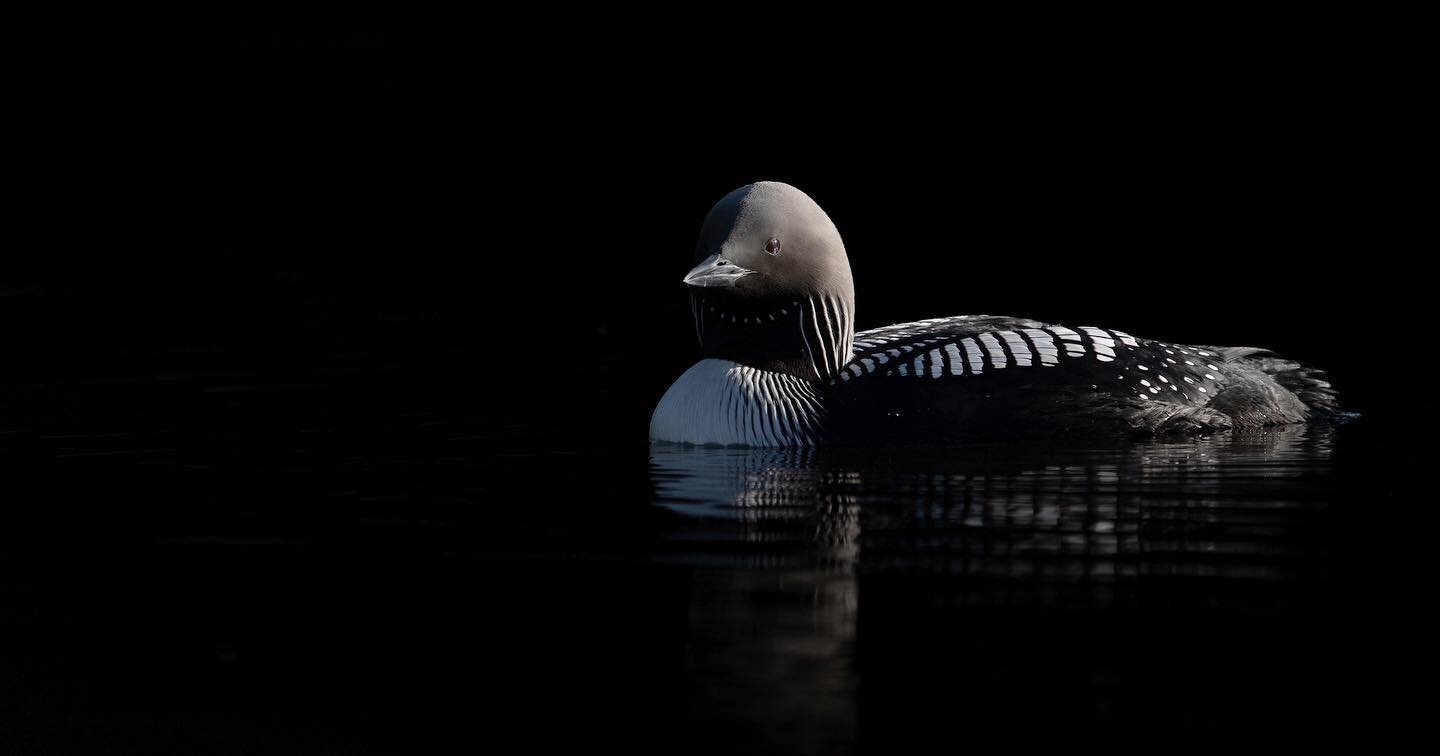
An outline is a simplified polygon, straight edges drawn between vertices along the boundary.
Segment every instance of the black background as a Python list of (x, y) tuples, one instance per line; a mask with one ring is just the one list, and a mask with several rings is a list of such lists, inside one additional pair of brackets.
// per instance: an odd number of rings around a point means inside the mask
[(899, 51), (823, 37), (814, 58), (779, 31), (710, 64), (714, 43), (614, 39), (609, 46), (504, 44), (481, 18), (432, 19), (318, 12), (275, 18), (157, 16), (146, 34), (112, 31), (102, 20), (32, 20), (18, 28), (28, 46), (11, 50), (18, 103), (7, 120), (5, 223), (15, 335), (49, 362), (85, 358), (91, 366), (178, 345), (213, 347), (249, 364), (290, 364), (336, 345), (394, 348), (381, 335), (494, 345), (517, 357), (539, 353), (583, 365), (597, 351), (665, 361), (626, 380), (636, 400), (660, 390), (693, 355), (675, 273), (687, 268), (700, 218), (719, 195), (761, 177), (792, 182), (811, 194), (835, 217), (852, 255), (862, 328), (945, 313), (986, 312), (1105, 324), (1176, 341), (1266, 345), (1332, 369), (1357, 407), (1409, 411), (1430, 392), (1399, 391), (1401, 374), (1423, 375), (1432, 358), (1414, 342), (1426, 314), (1424, 248), (1435, 240), (1427, 217), (1432, 87), (1417, 44), (1424, 20), (1353, 13), (1274, 14), (1267, 17), (1050, 17), (1027, 22), (957, 21), (949, 43), (877, 29)]
[[(471, 727), (558, 727), (566, 739), (621, 732), (631, 703), (667, 727), (682, 580), (614, 565), (575, 570), (567, 557), (640, 549), (659, 516), (649, 511), (644, 448), (649, 409), (696, 353), (681, 285), (703, 214), (725, 191), (757, 179), (786, 180), (811, 194), (833, 217), (851, 253), (861, 329), (909, 319), (982, 312), (1113, 327), (1174, 342), (1265, 346), (1326, 368), (1376, 437), (1399, 452), (1425, 440), (1435, 405), (1432, 301), (1434, 85), (1422, 58), (1426, 19), (1324, 11), (1237, 16), (1063, 17), (877, 25), (850, 35), (805, 25), (772, 29), (746, 14), (717, 40), (644, 30), (647, 17), (617, 19), (641, 34), (535, 32), (534, 22), (331, 9), (270, 15), (26, 18), (12, 26), (0, 188), (7, 475), (16, 483), (4, 536), (15, 606), (2, 711), (23, 723), (9, 735), (83, 747), (209, 749), (219, 743), (374, 746), (469, 733)], [(473, 431), (459, 447), (424, 430), (436, 418)], [(473, 460), (463, 473), (433, 463), (449, 454)], [(554, 456), (600, 443), (618, 452)], [(571, 705), (571, 719), (537, 714)]]

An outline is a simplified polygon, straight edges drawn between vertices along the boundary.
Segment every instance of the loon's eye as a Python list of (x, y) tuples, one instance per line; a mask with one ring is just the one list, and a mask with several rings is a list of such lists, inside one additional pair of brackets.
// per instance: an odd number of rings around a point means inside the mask
[(777, 238), (772, 237), (767, 242), (765, 246), (765, 251), (772, 256), (780, 253), (782, 249), (782, 242)]

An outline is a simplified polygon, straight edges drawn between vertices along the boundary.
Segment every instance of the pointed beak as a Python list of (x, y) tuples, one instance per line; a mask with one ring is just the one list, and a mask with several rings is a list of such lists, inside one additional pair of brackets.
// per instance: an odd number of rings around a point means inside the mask
[(724, 259), (718, 253), (703, 260), (684, 277), (683, 283), (690, 286), (699, 287), (733, 287), (740, 278), (756, 272), (736, 265)]

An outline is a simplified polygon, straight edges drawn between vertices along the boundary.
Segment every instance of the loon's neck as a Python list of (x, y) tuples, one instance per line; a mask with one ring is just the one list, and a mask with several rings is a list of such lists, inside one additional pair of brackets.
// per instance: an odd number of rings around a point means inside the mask
[(805, 297), (764, 299), (748, 302), (722, 296), (710, 296), (702, 291), (692, 291), (692, 309), (704, 356), (820, 383), (831, 382), (853, 357), (854, 309), (850, 298), (815, 294)]
[(820, 444), (824, 412), (818, 385), (785, 372), (756, 368), (721, 359), (707, 358), (692, 366), (666, 391), (651, 417), (650, 441), (705, 445), (763, 447), (811, 446)]

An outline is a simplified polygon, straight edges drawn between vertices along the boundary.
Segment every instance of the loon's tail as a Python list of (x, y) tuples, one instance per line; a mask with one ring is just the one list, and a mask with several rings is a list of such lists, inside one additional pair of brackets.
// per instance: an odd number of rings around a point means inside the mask
[(1328, 380), (1328, 376), (1323, 370), (1281, 357), (1266, 349), (1253, 347), (1208, 347), (1221, 355), (1223, 360), (1228, 363), (1239, 362), (1255, 368), (1274, 379), (1280, 386), (1293, 393), (1310, 410), (1312, 419), (1325, 421), (1342, 422), (1358, 418), (1360, 413), (1343, 410), (1340, 405), (1337, 391)]

